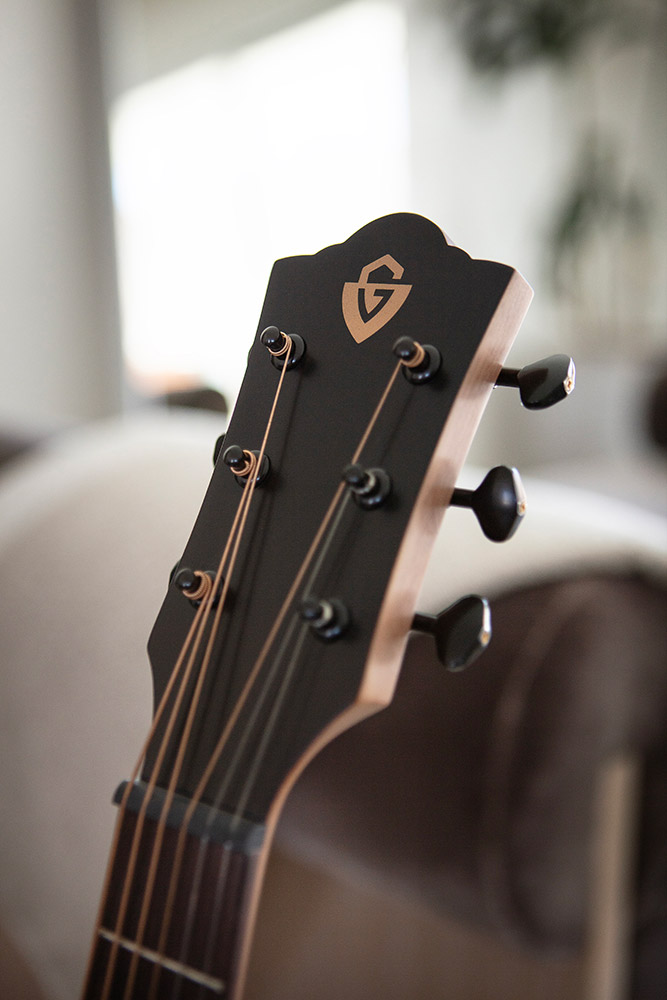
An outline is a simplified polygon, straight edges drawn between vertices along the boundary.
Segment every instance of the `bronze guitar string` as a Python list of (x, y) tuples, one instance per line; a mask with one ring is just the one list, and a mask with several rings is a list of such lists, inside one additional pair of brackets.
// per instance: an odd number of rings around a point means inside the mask
[[(284, 620), (338, 505), (345, 487), (342, 482), (336, 490), (328, 508), (260, 652), (217, 743), (201, 778), (194, 792), (183, 818), (176, 847), (158, 951), (163, 951), (173, 911), (177, 878), (181, 868), (189, 824), (195, 810), (201, 801), (206, 787), (225, 747)], [(351, 459), (352, 464), (357, 462), (381, 413), (403, 363), (399, 361), (396, 365), (356, 449)], [(149, 1000), (154, 1000), (156, 987), (161, 970), (155, 965)], [(209, 813), (212, 822), (216, 807), (212, 806)], [(321, 559), (315, 567), (318, 572)]]
[[(96, 945), (99, 929), (102, 925), (104, 909), (107, 901), (114, 861), (118, 849), (122, 822), (132, 787), (137, 778), (144, 758), (148, 750), (182, 668), (187, 650), (199, 626), (202, 617), (206, 612), (206, 605), (203, 600), (193, 620), (176, 663), (157, 709), (149, 732), (146, 738), (130, 775), (120, 803), (110, 853), (110, 857), (101, 894), (101, 900), (96, 921), (96, 928), (93, 944)], [(86, 982), (90, 975), (95, 946), (91, 950), (86, 977)]]
[[(218, 789), (209, 809), (203, 835), (198, 840), (195, 872), (192, 881), (191, 898), (184, 929), (180, 960), (184, 962), (189, 945), (195, 917), (195, 903), (201, 886), (206, 850), (210, 841), (209, 834), (217, 811), (221, 808), (249, 741), (254, 732), (259, 716), (284, 660), (285, 654), (300, 620), (295, 614), (282, 639), (278, 650), (271, 662), (269, 673), (253, 705), (253, 709), (237, 742), (234, 754), (225, 772), (225, 778)], [(253, 766), (245, 784), (242, 798), (235, 811), (230, 829), (232, 835), (241, 819), (247, 798), (253, 787), (256, 773), (265, 755), (267, 743), (275, 728), (275, 724), (299, 659), (301, 649), (309, 627), (307, 623), (302, 623), (302, 627), (292, 652), (262, 736), (262, 741), (253, 761)], [(349, 494), (344, 497), (305, 589), (304, 594), (310, 590), (336, 534), (349, 499)], [(214, 946), (216, 922), (212, 919), (206, 951), (208, 956)], [(169, 926), (163, 926), (158, 951), (164, 947)], [(225, 884), (218, 884), (216, 888), (216, 898), (222, 899)], [(176, 1000), (181, 985), (175, 982), (171, 999)]]
[[(200, 604), (200, 613), (196, 618), (198, 625), (195, 641), (190, 651), (186, 669), (181, 679), (181, 685), (173, 705), (171, 714), (153, 770), (148, 782), (143, 802), (138, 814), (125, 876), (124, 886), (115, 923), (115, 938), (112, 942), (112, 948), (107, 967), (101, 1000), (106, 1000), (110, 989), (117, 956), (119, 941), (129, 902), (129, 898), (135, 871), (148, 802), (156, 786), (158, 773), (163, 761), (194, 666), (210, 611), (210, 600)], [(211, 587), (211, 592), (217, 589), (223, 568), (229, 551), (230, 543), (240, 519), (246, 499), (244, 494), (237, 510), (230, 534), (216, 578)], [(122, 821), (132, 785), (128, 782), (119, 812), (118, 822)], [(143, 751), (133, 772), (132, 781), (136, 779), (145, 751)], [(154, 722), (145, 745), (147, 749), (157, 729)], [(183, 661), (187, 648), (184, 644), (178, 659)]]
[[(208, 832), (210, 825), (210, 819), (205, 826), (204, 835), (198, 840), (195, 872), (193, 876), (188, 910), (183, 933), (183, 943), (181, 949), (181, 957), (187, 950), (196, 913), (195, 911), (205, 860), (205, 848), (209, 842)], [(172, 871), (157, 950), (160, 953), (164, 952), (170, 925), (167, 916), (171, 917), (182, 855), (178, 853), (178, 845)], [(226, 870), (222, 885), (216, 886), (216, 899), (219, 891), (218, 905), (221, 905), (226, 874), (229, 867), (230, 852), (226, 849), (220, 866)], [(155, 997), (160, 975), (159, 966), (154, 966), (148, 1000)], [(232, 774), (240, 758), (247, 737), (245, 731), (227, 774)], [(264, 694), (268, 689), (268, 684), (259, 700), (259, 704), (254, 706), (251, 721), (253, 725), (260, 710)], [(172, 996), (177, 996), (181, 985), (176, 981), (172, 988)], [(291, 630), (284, 639), (279, 656), (283, 653), (283, 648), (291, 639)], [(209, 814), (212, 819), (218, 805), (216, 800)], [(180, 832), (187, 834), (187, 825), (184, 820)], [(227, 789), (223, 783), (222, 797)], [(275, 663), (270, 669), (275, 675)], [(211, 923), (215, 927), (215, 919)]]
[[(296, 579), (285, 604), (289, 604), (297, 588), (303, 577), (303, 574), (322, 536), (324, 530), (340, 496), (342, 487), (339, 487), (332, 501), (332, 503), (323, 523), (315, 538), (301, 570)], [(370, 421), (353, 457), (352, 461), (356, 461), (360, 454), (384, 405), (387, 396), (398, 372), (401, 363), (399, 362), (395, 369), (393, 374)], [(206, 670), (210, 658), (210, 654), (212, 646), (212, 640), (217, 629), (222, 605), (224, 604), (224, 596), (220, 602), (219, 607), (219, 612), (216, 618), (216, 623), (210, 637), (205, 662), (202, 667), (202, 673)], [(238, 704), (232, 723), (235, 721), (241, 706), (245, 701), (253, 680), (257, 673), (255, 669), (250, 680), (251, 683), (247, 685), (247, 689), (243, 692)], [(163, 807), (163, 812), (161, 816), (160, 825), (163, 830), (164, 826), (163, 821), (167, 810), (173, 799), (173, 793), (177, 778), (172, 782), (173, 788), (170, 785), (170, 795), (168, 800)], [(239, 507), (239, 512), (244, 506), (244, 516), (242, 519), (241, 533), (237, 536), (237, 545), (236, 545), (233, 558), (235, 558), (238, 546), (245, 522), (245, 518), (247, 515), (248, 506), (241, 504)], [(144, 912), (148, 913), (148, 898), (152, 892), (155, 876), (155, 871), (152, 871), (152, 877), (149, 876), (149, 886), (146, 898)], [(267, 640), (260, 656), (261, 660), (265, 659), (269, 647), (275, 635), (275, 628)], [(271, 422), (277, 401), (279, 393), (280, 386), (279, 386), (274, 404), (262, 449), (262, 452), (259, 457), (260, 463), (262, 457)], [(129, 1000), (133, 986), (134, 974), (131, 973), (130, 979), (128, 981), (125, 996)], [(224, 559), (219, 568), (214, 587), (218, 585), (223, 567)], [(161, 844), (161, 837), (158, 845), (153, 847), (153, 856), (156, 860)], [(278, 628), (282, 621), (286, 608), (283, 606), (277, 622)], [(137, 937), (140, 943), (145, 929), (145, 919)], [(189, 730), (184, 736), (181, 743), (181, 748), (183, 749), (189, 736)], [(248, 496), (248, 505), (251, 496), (255, 482), (253, 479), (250, 484), (250, 490)], [(133, 958), (132, 966), (136, 969), (136, 965), (139, 955), (135, 952)], [(208, 603), (204, 605), (205, 611), (204, 618), (206, 618), (210, 609)], [(198, 689), (196, 693), (196, 700), (198, 701), (201, 691), (201, 685), (198, 685)], [(151, 738), (154, 733), (155, 725), (146, 742), (148, 746)], [(215, 748), (219, 752), (226, 741), (220, 741), (219, 746)], [(155, 721), (157, 723), (163, 705), (158, 710), (158, 714)], [(202, 635), (202, 629), (200, 629), (197, 645), (198, 645)], [(198, 787), (198, 792), (205, 782), (204, 778)], [(184, 822), (183, 830), (187, 828), (187, 818)], [(154, 972), (159, 972), (159, 966), (154, 966)], [(182, 691), (188, 681), (184, 680), (182, 686)], [(167, 692), (165, 692), (165, 696), (162, 702), (166, 702)], [(182, 762), (182, 756), (179, 762), (179, 769)], [(147, 803), (148, 794), (143, 802)], [(197, 803), (197, 799), (193, 800), (195, 806)], [(153, 789), (155, 786), (155, 781), (153, 781)], [(136, 771), (132, 780), (136, 777)], [(261, 665), (258, 661), (257, 667)], [(172, 685), (170, 680), (170, 690)], [(281, 376), (281, 384), (282, 382), (282, 374)], [(168, 915), (165, 912), (165, 917)], [(182, 851), (180, 853), (182, 858)], [(157, 771), (157, 766), (155, 770)], [(121, 926), (122, 928), (122, 919)]]
[[(210, 660), (212, 637), (217, 630), (219, 619), (218, 611), (222, 614), (228, 589), (229, 581), (242, 535), (255, 481), (253, 477), (247, 497), (245, 491), (239, 509), (242, 513), (229, 564), (229, 569), (204, 656), (200, 665), (194, 692), (190, 704), (185, 724), (180, 737), (177, 754), (156, 828), (155, 838), (151, 848), (151, 855), (135, 939), (136, 946), (142, 945), (148, 919), (166, 825), (166, 819), (172, 805), (195, 718)], [(186, 680), (185, 675), (170, 721), (170, 725), (164, 735), (161, 747), (141, 807), (142, 820), (145, 815), (149, 800), (157, 784), (157, 779), (169, 745), (178, 713), (186, 691)], [(123, 1000), (131, 1000), (140, 955), (138, 950), (134, 950), (129, 967)], [(200, 642), (192, 650), (190, 665), (195, 664)], [(198, 636), (198, 640), (203, 640), (203, 628)], [(140, 838), (136, 836), (137, 854)], [(216, 580), (222, 575), (219, 567)]]
[[(248, 471), (248, 481), (238, 510), (241, 514), (227, 573), (204, 654), (185, 725), (181, 735), (177, 754), (156, 829), (155, 839), (151, 849), (151, 858), (135, 940), (137, 945), (141, 945), (147, 924), (160, 855), (166, 827), (166, 820), (173, 801), (202, 692), (229, 587), (231, 577), (244, 531), (257, 480), (255, 473), (261, 466), (288, 365), (282, 368), (258, 456), (247, 452), (247, 458), (252, 468)], [(134, 950), (130, 963), (123, 1000), (131, 1000), (139, 959), (139, 952)], [(231, 532), (216, 574), (215, 590), (219, 585), (232, 536)], [(154, 789), (161, 764), (156, 764), (151, 780)], [(142, 806), (145, 812), (148, 803), (149, 793), (148, 788)], [(169, 735), (164, 737), (162, 750), (166, 750)], [(161, 966), (156, 963), (153, 968), (153, 978)], [(164, 948), (160, 945), (157, 950), (160, 955)]]
[[(301, 630), (285, 671), (285, 675), (273, 704), (270, 717), (264, 727), (260, 743), (243, 787), (243, 791), (234, 813), (231, 830), (235, 829), (240, 821), (255, 782), (258, 770), (264, 758), (269, 739), (273, 733), (280, 709), (287, 691), (288, 684), (296, 668), (303, 643), (309, 629), (308, 623), (303, 623)], [(303, 592), (304, 597), (310, 593), (324, 561), (338, 532), (339, 526), (351, 495), (347, 493), (343, 499), (335, 518), (331, 525), (326, 541), (322, 546), (318, 558)], [(270, 686), (268, 678), (265, 690)], [(295, 618), (295, 624), (299, 620)]]
[[(230, 547), (240, 520), (240, 527), (236, 536), (237, 542), (232, 555), (232, 567), (244, 528), (256, 481), (253, 477), (244, 491), (215, 578), (211, 583), (208, 599), (203, 599), (199, 607), (154, 718), (153, 723), (121, 800), (112, 850), (98, 918), (94, 946), (99, 936), (123, 819), (131, 790), (177, 680), (189, 646), (196, 634), (196, 639), (172, 714), (159, 756), (150, 779), (138, 818), (129, 861), (125, 876), (124, 896), (128, 897), (119, 910), (105, 979), (100, 1000), (107, 1000), (115, 966), (122, 927), (126, 914), (130, 888), (136, 864), (140, 836), (147, 805), (156, 784), (158, 774), (173, 727), (204, 632), (212, 605), (210, 596), (218, 590), (229, 552)], [(284, 368), (277, 388), (258, 461), (261, 461), (283, 382)], [(217, 629), (227, 593), (230, 570), (219, 600), (214, 628)], [(134, 976), (128, 981), (125, 995), (130, 999)], [(163, 821), (174, 794), (160, 816)], [(91, 970), (94, 951), (93, 947), (89, 964), (88, 977)], [(204, 574), (196, 574), (201, 578), (211, 579)], [(212, 643), (208, 647), (209, 660)], [(138, 951), (133, 957), (138, 960)]]

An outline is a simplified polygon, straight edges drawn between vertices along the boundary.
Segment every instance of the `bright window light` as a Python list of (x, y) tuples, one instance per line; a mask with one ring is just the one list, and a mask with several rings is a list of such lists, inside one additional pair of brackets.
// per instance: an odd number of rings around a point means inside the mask
[(200, 380), (221, 390), (232, 404), (243, 374), (248, 348), (254, 335), (272, 262), (278, 257), (313, 252), (344, 239), (374, 217), (408, 207), (408, 128), (404, 13), (388, 0), (359, 0), (225, 57), (207, 59), (127, 94), (115, 106), (112, 118), (112, 151), (125, 349), (128, 367), (139, 387), (164, 390)]

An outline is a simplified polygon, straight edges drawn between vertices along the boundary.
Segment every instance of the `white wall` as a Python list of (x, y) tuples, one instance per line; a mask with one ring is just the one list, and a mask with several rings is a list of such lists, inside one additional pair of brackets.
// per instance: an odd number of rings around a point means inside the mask
[(49, 425), (92, 418), (118, 410), (121, 400), (118, 325), (108, 171), (106, 128), (94, 3), (72, 0), (3, 0), (0, 16), (0, 220), (0, 419), (4, 423)]
[[(646, 448), (644, 421), (645, 395), (659, 357), (665, 358), (665, 325), (667, 314), (667, 127), (663, 100), (667, 89), (667, 64), (663, 51), (640, 36), (635, 43), (622, 46), (602, 36), (585, 48), (583, 56), (564, 69), (543, 64), (518, 70), (503, 78), (484, 78), (472, 71), (439, 0), (406, 0), (410, 16), (410, 47), (413, 208), (436, 220), (470, 255), (503, 261), (518, 268), (535, 289), (535, 297), (509, 360), (517, 367), (551, 353), (572, 353), (577, 363), (577, 389), (571, 399), (543, 414), (528, 414), (509, 391), (495, 391), (470, 455), (479, 464), (515, 463), (522, 467), (636, 455)], [(563, 194), (570, 182), (580, 140), (593, 127), (618, 142), (621, 153), (618, 168), (622, 184), (637, 187), (651, 206), (648, 230), (635, 235), (620, 223), (588, 241), (563, 293), (554, 293), (546, 266), (546, 238)], [(646, 28), (641, 18), (644, 7), (639, 4), (635, 28)]]
[[(534, 464), (546, 457), (564, 457), (572, 446), (572, 420), (588, 432), (576, 436), (576, 451), (582, 455), (635, 446), (633, 434), (608, 434), (621, 420), (636, 419), (637, 408), (604, 386), (635, 394), (637, 361), (649, 367), (664, 338), (667, 192), (663, 176), (667, 136), (664, 119), (665, 60), (648, 63), (640, 46), (628, 47), (610, 60), (603, 46), (564, 75), (549, 68), (525, 69), (500, 85), (483, 83), (469, 71), (439, 1), (400, 0), (409, 16), (412, 134), (412, 199), (407, 207), (430, 216), (472, 255), (501, 259), (518, 267), (535, 287), (536, 297), (512, 358), (518, 365), (550, 351), (572, 351), (579, 363), (579, 388), (564, 412), (553, 411), (541, 432), (527, 414), (517, 417), (511, 403), (495, 401), (476, 451), (487, 462), (510, 437), (516, 442), (515, 455)], [(79, 420), (115, 411), (121, 402), (118, 326), (102, 81), (96, 33), (95, 3), (72, 0), (4, 0), (0, 36), (0, 127), (4, 142), (0, 168), (2, 208), (0, 287), (0, 419)], [(570, 168), (573, 144), (590, 117), (621, 133), (630, 155), (624, 168), (656, 196), (651, 240), (610, 248), (603, 241), (592, 247), (580, 276), (579, 302), (553, 297), (544, 271), (543, 240), (555, 201)], [(104, 43), (114, 93), (206, 54), (233, 46), (332, 5), (332, 0), (104, 0)], [(610, 382), (605, 382), (604, 365), (611, 366)]]

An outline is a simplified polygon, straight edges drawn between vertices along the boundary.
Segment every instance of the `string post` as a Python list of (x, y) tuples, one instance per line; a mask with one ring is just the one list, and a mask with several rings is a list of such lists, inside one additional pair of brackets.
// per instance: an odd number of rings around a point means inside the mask
[(243, 449), (237, 445), (231, 445), (225, 451), (223, 455), (223, 461), (236, 476), (244, 476), (248, 474), (252, 467), (254, 460), (251, 452)]
[(322, 599), (312, 596), (307, 596), (301, 603), (300, 613), (303, 620), (308, 623), (313, 633), (323, 641), (331, 641), (340, 637), (350, 625), (350, 614), (343, 602), (337, 598)]
[[(203, 600), (207, 600), (212, 592), (215, 578), (213, 571), (195, 571), (185, 566), (174, 574), (173, 581), (176, 586), (190, 602), (194, 607), (198, 607)], [(219, 595), (216, 595), (212, 603), (215, 607)]]
[(398, 358), (401, 364), (404, 377), (413, 384), (421, 384), (431, 380), (440, 369), (442, 358), (439, 350), (432, 345), (422, 344), (406, 336), (400, 338), (394, 343), (393, 350), (394, 355)]
[(275, 357), (281, 357), (288, 349), (288, 343), (286, 335), (276, 326), (272, 325), (265, 328), (260, 336), (261, 343), (265, 346), (271, 355)]
[(271, 467), (270, 459), (266, 453), (262, 456), (261, 465), (259, 462), (260, 452), (256, 450), (251, 450), (244, 449), (237, 445), (230, 445), (224, 452), (222, 456), (223, 461), (234, 475), (239, 483), (243, 486), (254, 479), (256, 487), (261, 485), (268, 475)]
[(371, 468), (367, 469), (358, 463), (354, 463), (345, 467), (342, 477), (356, 503), (364, 509), (370, 510), (379, 507), (384, 503), (391, 492), (391, 480), (386, 471), (380, 468)]
[(272, 325), (265, 328), (260, 335), (260, 341), (270, 354), (273, 366), (281, 370), (284, 366), (289, 370), (297, 366), (305, 356), (306, 346), (303, 338), (296, 334), (287, 335), (276, 326)]

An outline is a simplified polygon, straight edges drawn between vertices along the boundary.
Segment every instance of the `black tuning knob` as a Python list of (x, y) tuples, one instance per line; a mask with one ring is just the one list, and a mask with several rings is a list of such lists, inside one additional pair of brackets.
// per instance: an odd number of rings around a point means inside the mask
[(476, 595), (470, 595), (460, 600), (436, 616), (417, 613), (414, 617), (412, 625), (413, 630), (433, 635), (439, 660), (449, 671), (460, 671), (476, 659), (489, 643), (491, 636), (491, 615), (487, 600)]
[(491, 540), (498, 542), (507, 540), (514, 534), (525, 513), (526, 507), (526, 497), (518, 470), (499, 465), (490, 471), (476, 490), (454, 489), (450, 503), (450, 506), (467, 507), (473, 510), (485, 535)]
[(502, 368), (495, 386), (507, 386), (519, 389), (522, 405), (529, 409), (542, 409), (550, 407), (563, 399), (573, 391), (575, 384), (575, 368), (573, 360), (568, 355), (554, 355), (518, 369)]

